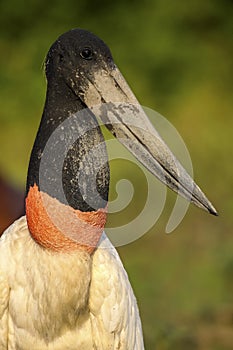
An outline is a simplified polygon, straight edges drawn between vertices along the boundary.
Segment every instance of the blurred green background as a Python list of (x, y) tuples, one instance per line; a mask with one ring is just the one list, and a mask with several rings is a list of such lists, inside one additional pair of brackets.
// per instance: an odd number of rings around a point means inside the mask
[[(110, 47), (116, 62), (141, 103), (160, 112), (174, 125), (182, 136), (190, 152), (193, 164), (196, 181), (219, 210), (220, 216), (216, 218), (192, 206), (179, 226), (170, 236), (163, 233), (176, 197), (169, 191), (165, 208), (159, 220), (149, 232), (136, 242), (118, 249), (127, 270), (139, 303), (145, 338), (145, 345), (148, 350), (192, 349), (209, 350), (225, 350), (233, 348), (233, 170), (232, 162), (233, 154), (233, 82), (233, 2), (229, 0), (185, 1), (160, 0), (130, 1), (122, 0), (114, 1), (60, 0), (56, 1), (34, 0), (29, 1), (1, 0), (0, 5), (0, 78), (1, 98), (0, 121), (0, 171), (15, 185), (24, 190), (29, 155), (42, 112), (46, 86), (43, 70), (43, 61), (50, 46), (60, 34), (74, 27), (85, 28), (100, 36)], [(113, 162), (111, 197), (115, 196), (115, 182), (126, 174), (135, 186), (135, 198), (130, 210), (140, 210), (145, 189), (140, 172)], [(115, 217), (111, 215), (109, 219), (110, 223), (123, 222), (134, 213), (127, 210)]]

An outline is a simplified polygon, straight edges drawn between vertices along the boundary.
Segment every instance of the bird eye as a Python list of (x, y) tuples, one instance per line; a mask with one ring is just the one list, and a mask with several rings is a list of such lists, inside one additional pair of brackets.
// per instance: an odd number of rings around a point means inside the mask
[(81, 51), (80, 55), (81, 57), (87, 60), (91, 60), (93, 56), (93, 53), (91, 49), (89, 48), (85, 48)]

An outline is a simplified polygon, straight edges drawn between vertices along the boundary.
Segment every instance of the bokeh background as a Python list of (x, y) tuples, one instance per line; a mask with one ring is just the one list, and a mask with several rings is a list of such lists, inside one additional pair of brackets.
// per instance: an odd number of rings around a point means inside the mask
[[(100, 36), (110, 47), (115, 60), (141, 103), (158, 111), (170, 120), (182, 136), (189, 150), (192, 159), (196, 181), (207, 194), (219, 211), (220, 217), (214, 217), (192, 206), (178, 228), (170, 235), (165, 234), (165, 227), (176, 197), (169, 191), (165, 208), (159, 220), (149, 232), (136, 242), (118, 249), (129, 275), (139, 303), (145, 338), (145, 345), (147, 350), (193, 350), (229, 350), (233, 348), (233, 170), (232, 162), (233, 156), (233, 80), (233, 2), (229, 0), (198, 0), (189, 2), (166, 0), (123, 1), (51, 0), (33, 0), (29, 1), (1, 0), (0, 5), (0, 81), (1, 97), (0, 120), (0, 173), (2, 178), (0, 188), (1, 216), (5, 216), (1, 229), (22, 211), (22, 200), (30, 152), (43, 108), (46, 85), (43, 70), (43, 62), (50, 45), (61, 33), (75, 27), (88, 29)], [(143, 205), (145, 187), (140, 173), (130, 166), (122, 166), (120, 161), (112, 164), (112, 178), (111, 197), (115, 196), (115, 184), (125, 173), (135, 186), (135, 197), (129, 208), (109, 218), (116, 225), (134, 216)]]

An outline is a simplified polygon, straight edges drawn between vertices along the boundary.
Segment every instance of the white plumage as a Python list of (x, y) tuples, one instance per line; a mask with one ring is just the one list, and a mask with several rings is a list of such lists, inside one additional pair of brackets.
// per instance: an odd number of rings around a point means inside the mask
[(0, 350), (11, 350), (15, 349), (24, 350), (63, 350), (67, 349), (94, 350), (143, 350), (143, 345), (141, 324), (135, 298), (126, 273), (116, 251), (104, 233), (95, 252), (91, 255), (84, 251), (77, 251), (70, 253), (54, 253), (42, 248), (31, 238), (25, 217), (21, 217), (5, 231), (0, 240)]
[[(0, 350), (144, 350), (141, 324), (137, 304), (126, 273), (115, 249), (103, 232), (106, 221), (109, 183), (109, 171), (107, 153), (103, 136), (96, 117), (100, 119), (112, 133), (149, 170), (169, 187), (197, 205), (215, 215), (216, 210), (180, 164), (154, 129), (113, 61), (109, 48), (99, 38), (88, 32), (80, 29), (75, 29), (60, 36), (50, 49), (46, 59), (47, 92), (44, 110), (32, 152), (28, 170), (26, 198), (26, 217), (22, 217), (7, 229), (0, 239)], [(66, 129), (55, 142), (49, 142), (55, 131), (64, 129), (63, 123), (69, 120)], [(48, 144), (50, 158), (46, 156), (45, 148)], [(69, 124), (71, 115), (74, 124)], [(73, 140), (67, 149), (68, 140)], [(91, 153), (94, 157), (84, 158)]]

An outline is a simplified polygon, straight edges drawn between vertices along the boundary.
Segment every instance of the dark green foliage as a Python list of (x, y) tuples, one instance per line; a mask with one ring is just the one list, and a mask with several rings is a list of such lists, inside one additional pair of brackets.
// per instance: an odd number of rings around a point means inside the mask
[[(233, 107), (233, 2), (229, 0), (186, 1), (158, 0), (132, 1), (42, 0), (1, 0), (0, 5), (0, 81), (1, 97), (0, 120), (0, 167), (12, 180), (24, 186), (29, 155), (41, 115), (45, 92), (45, 80), (42, 67), (45, 56), (52, 42), (63, 32), (75, 27), (81, 27), (90, 30), (99, 36), (110, 46), (114, 59), (142, 104), (157, 110), (171, 121), (183, 137), (190, 152), (194, 167), (195, 179), (220, 212), (220, 217), (216, 218), (193, 207), (190, 208), (184, 220), (173, 235), (167, 236), (163, 233), (175, 196), (169, 193), (165, 211), (158, 223), (145, 237), (128, 246), (119, 249), (139, 301), (147, 349), (167, 350), (192, 350), (233, 349), (232, 322), (233, 298), (233, 259), (233, 185), (233, 149), (232, 145), (233, 121), (232, 115)], [(136, 175), (135, 166), (128, 166), (117, 160), (112, 166), (112, 198), (116, 198), (115, 183), (121, 176), (131, 178), (136, 190), (135, 199), (121, 212), (110, 216), (108, 225), (115, 227), (132, 219), (143, 209), (147, 188), (140, 171)]]

